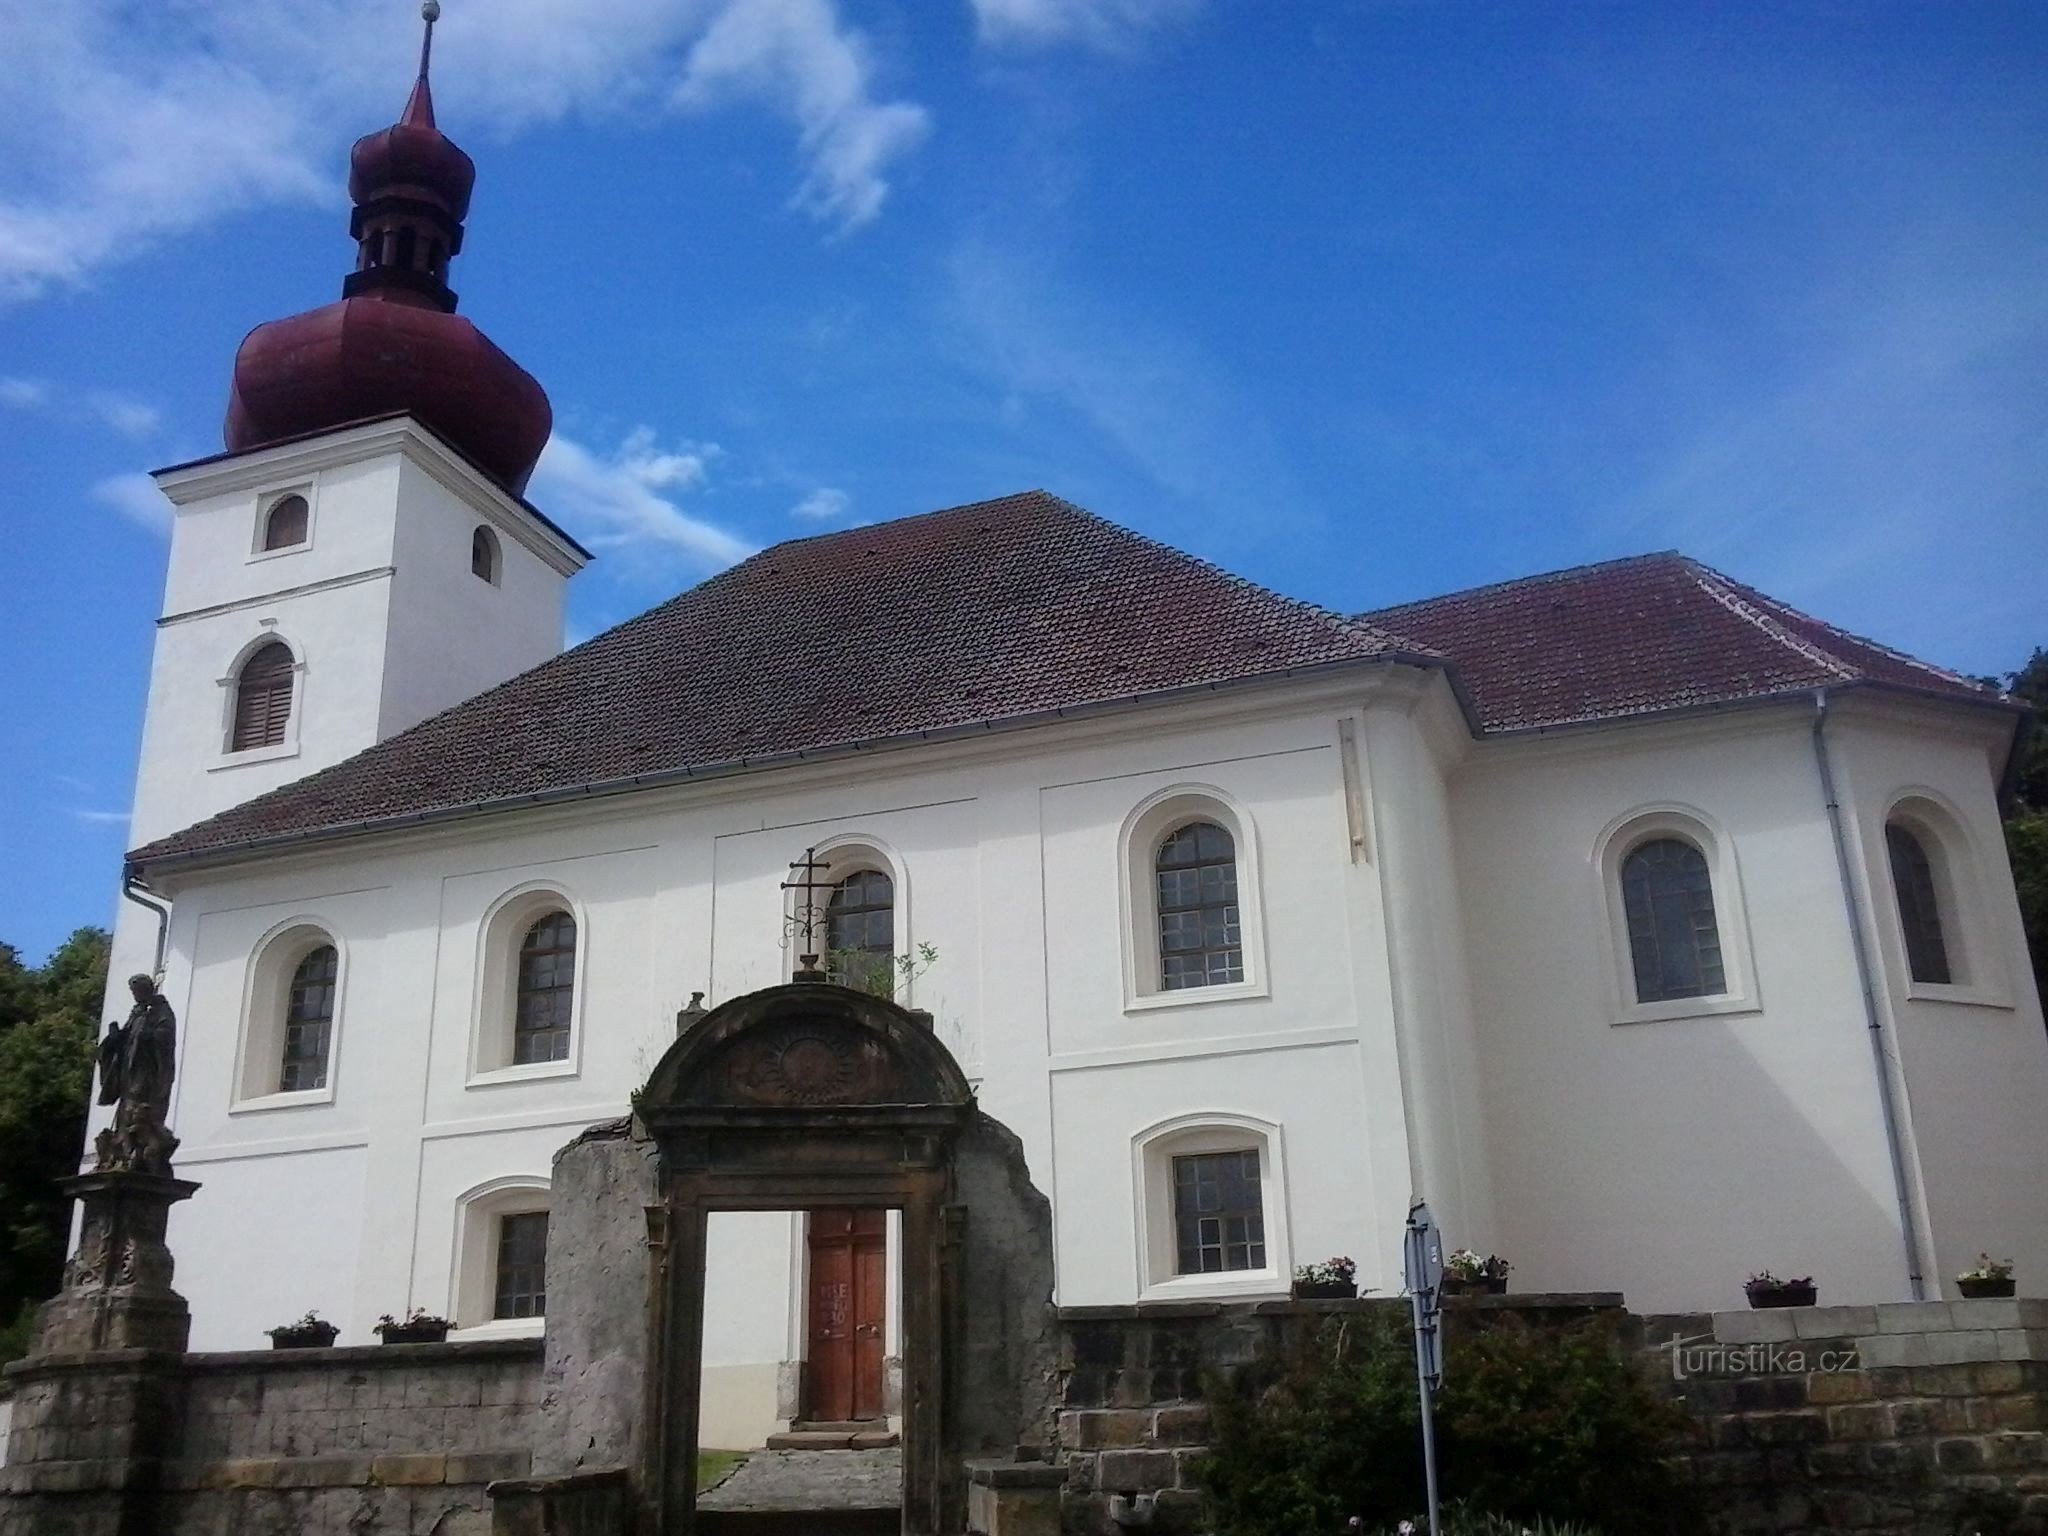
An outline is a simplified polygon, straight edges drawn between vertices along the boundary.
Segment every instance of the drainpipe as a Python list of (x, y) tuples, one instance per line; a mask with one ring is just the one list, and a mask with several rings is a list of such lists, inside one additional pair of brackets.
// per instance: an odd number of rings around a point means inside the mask
[(152, 979), (161, 982), (164, 970), (170, 909), (167, 901), (149, 890), (145, 882), (131, 871), (124, 871), (121, 889), (123, 897), (151, 911), (156, 919), (156, 933)]
[(1882, 1016), (1877, 999), (1874, 967), (1866, 938), (1862, 910), (1853, 876), (1849, 846), (1825, 738), (1829, 701), (1825, 688), (1815, 690), (1815, 713), (1811, 738), (1835, 850), (1845, 911), (1850, 930), (1868, 1033), (1871, 1044), (1913, 1301), (1926, 1300), (1926, 1286), (1922, 1271), (1919, 1225), (1909, 1189), (1901, 1131)]

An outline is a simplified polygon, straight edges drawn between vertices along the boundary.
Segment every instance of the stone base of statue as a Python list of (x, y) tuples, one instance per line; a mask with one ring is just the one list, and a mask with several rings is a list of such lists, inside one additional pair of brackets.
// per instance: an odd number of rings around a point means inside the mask
[(62, 1180), (63, 1191), (79, 1201), (83, 1210), (80, 1245), (66, 1268), (61, 1291), (39, 1311), (32, 1356), (85, 1354), (113, 1350), (144, 1350), (182, 1354), (189, 1339), (189, 1308), (172, 1286), (173, 1261), (165, 1239), (170, 1206), (191, 1196), (200, 1185), (162, 1173), (113, 1167)]

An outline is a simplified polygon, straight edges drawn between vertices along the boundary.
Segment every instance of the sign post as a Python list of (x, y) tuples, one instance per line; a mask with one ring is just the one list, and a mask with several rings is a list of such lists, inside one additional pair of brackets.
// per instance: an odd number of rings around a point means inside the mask
[(1433, 1428), (1432, 1400), (1443, 1379), (1442, 1338), (1440, 1324), (1440, 1289), (1443, 1272), (1443, 1249), (1440, 1235), (1427, 1204), (1418, 1200), (1410, 1210), (1406, 1227), (1404, 1278), (1410, 1295), (1414, 1329), (1430, 1536), (1440, 1536), (1440, 1511)]

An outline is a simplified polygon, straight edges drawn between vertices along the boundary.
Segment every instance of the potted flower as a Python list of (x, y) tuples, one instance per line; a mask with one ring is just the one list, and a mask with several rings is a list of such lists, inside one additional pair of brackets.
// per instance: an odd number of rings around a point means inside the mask
[(401, 1321), (388, 1314), (382, 1316), (375, 1329), (383, 1344), (437, 1343), (444, 1341), (452, 1326), (450, 1320), (415, 1308)]
[(1814, 1306), (1817, 1301), (1817, 1290), (1813, 1278), (1780, 1279), (1767, 1270), (1753, 1275), (1745, 1282), (1745, 1290), (1750, 1306), (1755, 1309)]
[(1441, 1292), (1448, 1296), (1480, 1294), (1500, 1295), (1507, 1291), (1507, 1278), (1513, 1267), (1509, 1261), (1498, 1255), (1479, 1256), (1472, 1249), (1458, 1249), (1445, 1258)]
[(1316, 1263), (1298, 1266), (1293, 1273), (1292, 1294), (1295, 1299), (1352, 1299), (1358, 1295), (1355, 1263), (1349, 1256), (1338, 1256)]
[(298, 1320), (266, 1330), (275, 1350), (332, 1347), (338, 1335), (338, 1328), (332, 1323), (319, 1318), (316, 1312), (309, 1310)]
[(1964, 1298), (2010, 1298), (2016, 1294), (2015, 1267), (2011, 1260), (1994, 1260), (1986, 1253), (1979, 1256), (1978, 1264), (1956, 1276), (1958, 1288)]

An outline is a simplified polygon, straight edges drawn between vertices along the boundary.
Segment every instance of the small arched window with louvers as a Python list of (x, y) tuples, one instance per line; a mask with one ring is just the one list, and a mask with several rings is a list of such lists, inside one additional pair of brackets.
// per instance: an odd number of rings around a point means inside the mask
[(279, 745), (286, 740), (294, 698), (297, 665), (289, 648), (277, 640), (260, 645), (245, 661), (236, 680), (233, 719), (230, 734), (230, 750), (237, 752)]

